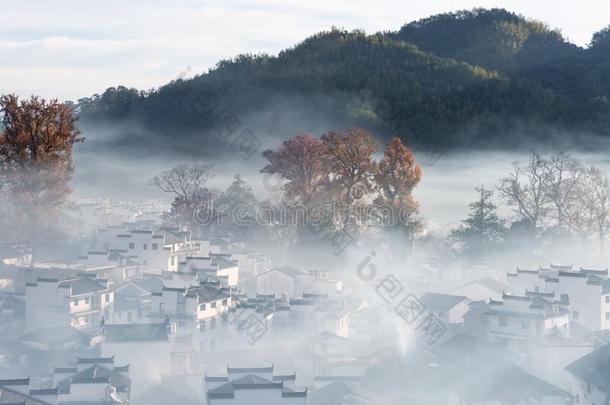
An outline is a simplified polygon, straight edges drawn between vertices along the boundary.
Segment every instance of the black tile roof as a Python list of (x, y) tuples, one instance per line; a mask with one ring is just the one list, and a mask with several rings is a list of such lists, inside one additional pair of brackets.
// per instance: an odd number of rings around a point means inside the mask
[(466, 297), (462, 296), (434, 293), (427, 293), (420, 297), (420, 301), (427, 309), (432, 310), (442, 310), (440, 311), (448, 310), (452, 308), (463, 301), (468, 299)]
[(77, 279), (64, 280), (60, 282), (60, 286), (69, 286), (71, 289), (71, 295), (79, 295), (102, 291), (107, 290), (106, 282), (102, 283), (90, 277), (81, 277)]
[(584, 356), (565, 367), (566, 370), (576, 377), (593, 384), (598, 387), (601, 391), (608, 392), (610, 391), (610, 344), (606, 344), (598, 349)]
[(244, 389), (280, 389), (282, 397), (304, 397), (308, 394), (306, 389), (301, 390), (297, 390), (285, 387), (283, 381), (275, 382), (252, 374), (243, 376), (237, 379), (221, 385), (207, 391), (207, 397), (211, 399), (221, 399), (234, 398), (234, 394), (235, 390)]

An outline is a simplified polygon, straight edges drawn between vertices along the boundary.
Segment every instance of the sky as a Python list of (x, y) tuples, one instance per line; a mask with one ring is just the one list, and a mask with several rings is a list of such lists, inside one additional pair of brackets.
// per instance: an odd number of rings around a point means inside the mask
[(585, 46), (593, 33), (610, 24), (610, 3), (606, 0), (434, 0), (418, 1), (404, 0), (311, 0), (305, 1), (283, 0), (68, 0), (0, 0), (0, 94), (15, 93), (21, 96), (37, 95), (64, 100), (74, 100), (102, 92), (108, 87), (122, 85), (146, 90), (157, 87), (179, 77), (187, 77), (204, 72), (222, 59), (232, 57), (240, 53), (276, 53), (301, 41), (308, 36), (334, 26), (347, 29), (363, 29), (370, 32), (399, 29), (405, 23), (437, 13), (477, 7), (501, 7), (547, 23), (552, 28), (559, 28), (571, 42)]

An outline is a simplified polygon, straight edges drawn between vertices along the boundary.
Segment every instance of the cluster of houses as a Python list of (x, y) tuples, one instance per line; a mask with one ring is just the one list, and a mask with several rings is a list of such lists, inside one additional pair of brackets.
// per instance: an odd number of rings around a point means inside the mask
[[(189, 233), (165, 226), (154, 218), (144, 218), (98, 229), (84, 245), (76, 261), (60, 263), (33, 262), (30, 249), (19, 245), (3, 245), (0, 251), (0, 404), (212, 404), (446, 404), (540, 404), (610, 404), (610, 345), (610, 281), (606, 270), (553, 265), (533, 270), (519, 269), (503, 274), (473, 269), (442, 287), (426, 278), (427, 271), (404, 272), (382, 296), (379, 289), (365, 288), (355, 280), (355, 270), (327, 271), (273, 263), (265, 254), (228, 239), (193, 239)], [(386, 305), (406, 286), (410, 292), (396, 309)]]
[[(225, 239), (195, 240), (186, 232), (164, 227), (148, 219), (101, 227), (85, 244), (76, 261), (61, 263), (31, 262), (31, 253), (23, 246), (8, 246), (3, 252), (0, 280), (0, 379), (0, 403), (49, 403), (54, 404), (101, 403), (146, 403), (172, 394), (188, 403), (249, 403), (249, 381), (253, 382), (261, 403), (305, 403), (307, 395), (306, 383), (337, 368), (321, 355), (326, 349), (312, 342), (348, 339), (350, 314), (354, 305), (344, 293), (341, 282), (322, 271), (306, 271), (285, 265), (272, 265), (265, 255)], [(293, 374), (270, 375), (264, 368), (227, 368), (228, 364), (245, 363), (274, 363)], [(212, 384), (211, 375), (226, 371), (222, 384)], [(299, 382), (294, 371), (304, 370)]]
[[(420, 297), (420, 302), (446, 324), (450, 331), (432, 352), (442, 356), (435, 361), (447, 363), (456, 353), (447, 352), (446, 346), (467, 356), (465, 363), (473, 362), (486, 370), (481, 382), (498, 372), (499, 383), (509, 377), (501, 377), (509, 368), (513, 376), (509, 379), (524, 378), (530, 382), (537, 382), (536, 394), (521, 396), (508, 395), (493, 402), (484, 402), (483, 397), (470, 403), (491, 403), (576, 404), (597, 405), (610, 403), (610, 389), (608, 375), (610, 368), (610, 282), (607, 269), (588, 269), (552, 264), (538, 269), (517, 269), (507, 272), (505, 282), (485, 277), (474, 280), (441, 293), (427, 293)], [(479, 364), (473, 360), (480, 356), (484, 363)], [(418, 376), (426, 375), (425, 365)], [(486, 398), (491, 392), (482, 393)]]

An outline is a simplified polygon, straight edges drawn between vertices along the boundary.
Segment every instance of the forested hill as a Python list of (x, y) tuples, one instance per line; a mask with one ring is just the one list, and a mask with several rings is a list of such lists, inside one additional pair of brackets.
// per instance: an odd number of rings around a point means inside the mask
[(542, 141), (558, 134), (590, 134), (610, 138), (610, 32), (606, 29), (595, 34), (590, 47), (581, 48), (567, 42), (559, 32), (549, 29), (546, 25), (500, 9), (476, 10), (438, 15), (407, 24), (397, 31), (369, 35), (360, 31), (349, 32), (335, 29), (315, 35), (276, 56), (262, 55), (243, 55), (219, 62), (214, 69), (188, 80), (176, 80), (153, 91), (145, 92), (119, 86), (78, 102), (81, 124), (85, 129), (97, 127), (111, 128), (113, 139), (123, 145), (137, 145), (142, 142), (182, 150), (193, 150), (192, 144), (205, 145), (218, 131), (218, 113), (228, 111), (260, 136), (288, 137), (300, 130), (314, 130), (328, 126), (364, 126), (383, 134), (400, 134), (408, 144), (419, 143), (434, 137), (449, 147), (495, 146), (510, 147), (524, 139)]

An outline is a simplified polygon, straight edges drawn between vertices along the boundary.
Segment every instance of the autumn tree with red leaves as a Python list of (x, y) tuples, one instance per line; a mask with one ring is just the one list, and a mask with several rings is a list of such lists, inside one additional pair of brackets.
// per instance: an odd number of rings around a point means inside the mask
[(399, 137), (394, 137), (385, 147), (383, 158), (379, 162), (375, 178), (384, 199), (389, 202), (401, 202), (412, 198), (411, 194), (416, 185), (421, 181), (422, 172), (420, 166), (415, 163), (415, 157), (411, 150), (405, 147)]
[(43, 237), (57, 225), (57, 220), (66, 203), (71, 190), (69, 184), (73, 173), (72, 148), (74, 144), (84, 141), (75, 125), (76, 120), (70, 107), (55, 100), (48, 101), (34, 96), (23, 101), (14, 95), (0, 96), (0, 109), (3, 127), (0, 137), (0, 184), (9, 204), (10, 217), (15, 227), (15, 234), (22, 242), (29, 243), (35, 249)]
[[(421, 179), (421, 168), (416, 164), (414, 154), (403, 145), (399, 138), (394, 138), (387, 144), (383, 156), (379, 162), (375, 162), (374, 155), (377, 150), (377, 142), (372, 134), (359, 128), (336, 131), (329, 131), (319, 139), (307, 134), (301, 134), (282, 143), (278, 150), (267, 150), (262, 154), (269, 162), (261, 171), (265, 173), (278, 174), (285, 182), (282, 187), (287, 204), (295, 202), (304, 203), (311, 205), (333, 203), (342, 208), (331, 217), (332, 226), (351, 232), (367, 228), (370, 212), (376, 212), (383, 217), (377, 219), (386, 231), (394, 233), (398, 231), (410, 240), (419, 227), (418, 214), (418, 205), (412, 196), (412, 192)], [(365, 210), (372, 206), (372, 201), (374, 206), (380, 206), (379, 210)], [(366, 216), (361, 215), (365, 211)]]
[(271, 150), (264, 150), (263, 155), (269, 162), (261, 171), (262, 173), (277, 174), (286, 181), (283, 187), (285, 197), (292, 202), (296, 202), (306, 205), (318, 199), (328, 181), (328, 161), (326, 155), (326, 147), (320, 140), (309, 134), (303, 133), (284, 141), (277, 151)]
[(338, 192), (338, 196), (348, 207), (352, 205), (354, 201), (373, 191), (375, 186), (374, 177), (376, 165), (373, 156), (377, 149), (377, 142), (371, 133), (359, 128), (352, 128), (347, 130), (337, 131), (330, 131), (321, 137), (322, 142), (326, 148), (326, 153), (329, 158), (329, 167), (332, 175), (331, 182), (334, 191)]
[(383, 156), (379, 161), (375, 175), (375, 180), (380, 192), (378, 197), (374, 202), (383, 208), (380, 212), (382, 225), (391, 235), (390, 239), (397, 253), (404, 253), (412, 241), (415, 233), (421, 225), (418, 217), (419, 205), (412, 195), (413, 190), (421, 180), (422, 174), (421, 167), (415, 163), (415, 157), (412, 151), (404, 146), (400, 138), (395, 137), (386, 145)]

